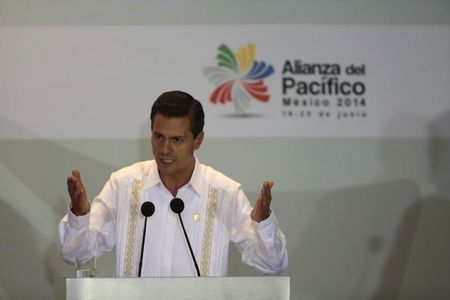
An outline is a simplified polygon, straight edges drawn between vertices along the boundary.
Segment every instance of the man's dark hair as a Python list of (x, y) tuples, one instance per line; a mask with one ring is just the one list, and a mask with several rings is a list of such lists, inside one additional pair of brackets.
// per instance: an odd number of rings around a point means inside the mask
[(173, 118), (184, 117), (189, 117), (190, 121), (191, 132), (193, 133), (194, 138), (203, 131), (204, 123), (204, 113), (203, 108), (200, 102), (187, 93), (182, 91), (169, 91), (160, 95), (153, 104), (150, 117), (151, 121), (151, 129), (153, 129), (153, 125), (154, 117), (159, 114), (165, 117)]

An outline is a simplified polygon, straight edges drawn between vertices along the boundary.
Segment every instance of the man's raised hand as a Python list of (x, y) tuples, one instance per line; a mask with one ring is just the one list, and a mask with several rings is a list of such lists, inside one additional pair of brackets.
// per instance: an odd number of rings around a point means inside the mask
[(71, 200), (71, 210), (74, 214), (78, 216), (87, 214), (90, 209), (90, 205), (87, 199), (87, 194), (81, 179), (80, 172), (76, 169), (72, 169), (72, 175), (67, 178), (67, 184), (68, 190)]
[(271, 193), (271, 189), (273, 186), (273, 182), (271, 181), (264, 181), (262, 185), (262, 188), (259, 196), (257, 200), (256, 201), (255, 206), (251, 214), (252, 219), (258, 223), (264, 220), (269, 217), (271, 212), (270, 208), (270, 204), (272, 199)]

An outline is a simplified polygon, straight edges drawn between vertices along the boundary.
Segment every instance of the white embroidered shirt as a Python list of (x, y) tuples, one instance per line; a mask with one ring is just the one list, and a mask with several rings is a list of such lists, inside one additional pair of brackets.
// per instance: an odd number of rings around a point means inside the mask
[[(101, 192), (92, 202), (90, 212), (83, 216), (76, 216), (69, 211), (60, 222), (59, 229), (60, 247), (63, 259), (69, 262), (77, 260), (86, 260), (94, 256), (99, 256), (114, 249), (116, 253), (115, 277), (137, 277), (138, 271), (145, 217), (141, 214), (140, 207), (146, 201), (152, 201), (155, 206), (155, 212), (147, 221), (145, 244), (143, 256), (142, 277), (163, 277), (196, 276), (196, 270), (177, 215), (171, 211), (169, 205), (173, 197), (163, 184), (159, 176), (156, 163), (152, 160), (137, 163), (113, 173)], [(236, 182), (210, 167), (203, 165), (196, 160), (196, 165), (190, 182), (178, 190), (177, 197), (184, 200), (184, 209), (181, 214), (192, 248), (200, 269), (201, 276), (226, 276), (228, 267), (228, 253), (230, 241), (237, 246), (244, 263), (265, 274), (279, 274), (287, 268), (286, 238), (278, 227), (278, 222), (273, 212), (267, 219), (258, 223), (249, 218), (252, 208), (239, 183)]]

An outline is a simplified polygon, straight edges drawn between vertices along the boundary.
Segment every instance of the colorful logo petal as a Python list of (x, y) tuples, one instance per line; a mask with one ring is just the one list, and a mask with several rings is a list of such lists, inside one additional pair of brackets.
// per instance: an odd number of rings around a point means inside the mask
[(255, 61), (256, 52), (256, 48), (254, 44), (248, 44), (247, 46), (239, 48), (238, 52), (234, 54), (227, 45), (223, 44), (218, 47), (217, 62), (217, 66), (213, 67), (206, 67), (203, 72), (216, 87), (210, 97), (210, 101), (215, 104), (220, 103), (225, 104), (231, 102), (233, 103), (238, 114), (244, 114), (245, 110), (249, 108), (251, 99), (263, 102), (268, 102), (270, 98), (268, 89), (263, 80), (274, 72), (273, 67), (263, 61)]

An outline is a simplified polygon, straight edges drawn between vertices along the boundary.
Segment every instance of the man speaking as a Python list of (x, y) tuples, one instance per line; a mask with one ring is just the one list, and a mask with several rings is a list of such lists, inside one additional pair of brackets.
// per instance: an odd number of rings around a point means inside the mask
[(228, 267), (228, 253), (230, 241), (238, 248), (244, 263), (264, 274), (278, 274), (286, 269), (288, 261), (285, 236), (278, 227), (278, 221), (270, 208), (272, 181), (264, 181), (259, 195), (253, 208), (244, 193), (240, 184), (208, 166), (201, 164), (194, 153), (201, 145), (204, 138), (204, 113), (201, 103), (185, 92), (171, 91), (162, 94), (153, 104), (151, 112), (151, 142), (154, 160), (138, 162), (113, 173), (98, 196), (89, 203), (79, 170), (73, 170), (67, 181), (68, 189), (71, 200), (70, 209), (59, 224), (59, 238), (62, 257), (66, 262), (85, 261), (115, 249), (115, 277), (137, 277), (226, 276)]

